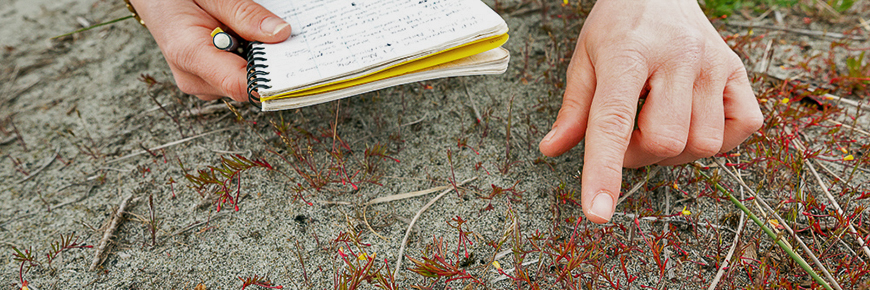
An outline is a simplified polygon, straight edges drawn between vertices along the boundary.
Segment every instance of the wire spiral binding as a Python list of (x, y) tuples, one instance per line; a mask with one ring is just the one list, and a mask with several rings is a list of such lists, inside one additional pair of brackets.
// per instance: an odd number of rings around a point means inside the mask
[(249, 42), (246, 56), (247, 60), (247, 64), (246, 68), (247, 74), (247, 90), (249, 102), (253, 105), (260, 107), (261, 101), (259, 97), (256, 97), (251, 93), (260, 89), (268, 89), (272, 87), (263, 83), (271, 81), (269, 78), (264, 78), (270, 73), (257, 69), (263, 69), (268, 67), (268, 65), (255, 63), (259, 61), (266, 61), (264, 49), (263, 47), (254, 45), (261, 44), (260, 42)]

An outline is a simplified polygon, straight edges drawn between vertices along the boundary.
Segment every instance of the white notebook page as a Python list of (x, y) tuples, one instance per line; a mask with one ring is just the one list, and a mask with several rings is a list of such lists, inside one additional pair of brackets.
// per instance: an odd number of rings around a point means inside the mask
[(504, 21), (485, 4), (477, 0), (255, 0), (260, 4), (284, 19), (292, 26), (292, 36), (287, 41), (277, 44), (263, 44), (266, 60), (270, 89), (260, 90), (265, 95), (288, 90), (358, 72), (370, 67), (393, 63), (410, 57), (433, 52), (468, 41), (504, 25)]

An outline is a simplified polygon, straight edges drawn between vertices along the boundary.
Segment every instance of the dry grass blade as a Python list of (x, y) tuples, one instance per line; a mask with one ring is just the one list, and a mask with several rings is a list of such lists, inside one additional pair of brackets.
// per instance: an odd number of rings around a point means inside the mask
[[(836, 210), (838, 215), (842, 216), (844, 212), (837, 201), (836, 201), (827, 188), (829, 188), (820, 177), (816, 170), (812, 164), (808, 162), (807, 164), (811, 172), (819, 184), (825, 194), (826, 198), (829, 200)], [(854, 235), (863, 252), (870, 258), (870, 250), (867, 246), (864, 240), (851, 223), (850, 222), (847, 226), (850, 233)]]
[[(179, 140), (171, 142), (155, 147), (147, 149), (150, 151), (154, 151), (169, 147), (180, 144), (202, 137), (216, 133), (217, 133), (233, 129), (231, 128), (224, 128), (226, 129), (221, 129), (193, 136)], [(113, 163), (134, 157), (149, 152), (145, 150), (141, 150), (136, 152), (123, 156), (107, 162), (108, 163)]]
[[(735, 249), (737, 248), (739, 239), (745, 224), (746, 214), (741, 211), (738, 227), (730, 249), (718, 270), (713, 280), (707, 289), (709, 290), (713, 290), (719, 282), (725, 271), (729, 267), (729, 262), (734, 253)], [(740, 189), (740, 198), (745, 200), (744, 193), (744, 189), (742, 186)], [(738, 169), (738, 178), (740, 173)]]
[(383, 203), (409, 198), (420, 196), (447, 189), (451, 187), (450, 185), (445, 185), (424, 190), (406, 193), (398, 194), (382, 197), (377, 198), (369, 201), (364, 204), (363, 213), (363, 219), (365, 224), (370, 231), (383, 240), (389, 241), (389, 239), (381, 235), (374, 230), (370, 225), (367, 220), (366, 214), (368, 205)]
[[(838, 215), (842, 216), (844, 212), (837, 201), (831, 194), (828, 189), (828, 185), (823, 181), (814, 167), (811, 162), (807, 162), (808, 167), (818, 183), (825, 195), (826, 199), (829, 200), (836, 210)], [(865, 255), (867, 255), (870, 259), (870, 250), (867, 246), (864, 240), (851, 223), (847, 224), (847, 229), (849, 230), (850, 234), (854, 235), (858, 243)], [(793, 144), (801, 153), (805, 152), (805, 147), (799, 142), (796, 139)]]
[(655, 166), (649, 173), (645, 179), (639, 182), (632, 187), (628, 192), (618, 199), (617, 204), (618, 205), (620, 204), (626, 199), (632, 195), (637, 191), (647, 182), (657, 174), (661, 167), (659, 166)]
[(451, 187), (450, 185), (445, 185), (424, 190), (406, 193), (398, 194), (382, 197), (377, 198), (365, 203), (365, 205), (370, 205), (388, 202), (425, 195), (431, 193), (439, 191), (444, 190)]
[(811, 36), (819, 37), (823, 37), (837, 39), (845, 39), (856, 40), (860, 41), (867, 40), (867, 37), (852, 35), (847, 35), (840, 33), (824, 31), (819, 31), (793, 28), (772, 26), (768, 25), (758, 25), (742, 23), (730, 22), (729, 21), (728, 25), (737, 27), (746, 28), (756, 28), (761, 29), (776, 30), (800, 34)]
[(395, 269), (394, 276), (397, 276), (399, 271), (400, 271), (403, 259), (403, 255), (407, 241), (412, 230), (414, 225), (421, 215), (426, 210), (436, 202), (442, 197), (456, 188), (477, 179), (477, 177), (472, 177), (474, 178), (467, 179), (459, 183), (455, 186), (451, 186), (446, 189), (441, 193), (435, 197), (422, 207), (415, 215), (409, 224), (401, 243), (400, 250), (397, 256), (397, 260)]
[(762, 205), (765, 212), (773, 216), (779, 223), (790, 235), (790, 236), (796, 240), (803, 251), (810, 257), (813, 262), (823, 273), (828, 281), (832, 284), (834, 288), (840, 290), (842, 289), (839, 284), (831, 275), (827, 268), (821, 263), (817, 257), (806, 245), (801, 238), (797, 236), (793, 230), (784, 219), (776, 213), (777, 212), (773, 209), (748, 186), (745, 182), (729, 169), (720, 161), (714, 158), (713, 159), (725, 173), (737, 182), (747, 191), (754, 197), (753, 201), (756, 201)]
[[(822, 279), (806, 261), (804, 258), (796, 253), (793, 248), (786, 240), (781, 238), (780, 234), (770, 229), (766, 224), (767, 222), (760, 219), (749, 210), (745, 205), (726, 189), (709, 175), (701, 171), (700, 173), (716, 190), (725, 195), (731, 202), (748, 216), (769, 238), (795, 262), (808, 274), (812, 277), (815, 282), (829, 290), (833, 289), (826, 280)], [(812, 252), (807, 253), (814, 257)], [(837, 290), (841, 289), (837, 284)], [(821, 269), (827, 271), (824, 267)], [(803, 242), (798, 239), (801, 244)]]
[(60, 150), (60, 146), (55, 150), (54, 154), (46, 158), (42, 166), (24, 178), (18, 181), (19, 184), (24, 182), (30, 179), (38, 174), (53, 163), (59, 155)]

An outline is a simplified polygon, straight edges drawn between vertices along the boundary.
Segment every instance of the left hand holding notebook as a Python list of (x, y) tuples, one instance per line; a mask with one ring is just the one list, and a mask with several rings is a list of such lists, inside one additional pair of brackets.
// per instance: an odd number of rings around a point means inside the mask
[(244, 39), (269, 43), (282, 42), (291, 35), (291, 27), (280, 18), (251, 0), (131, 0), (132, 4), (159, 46), (172, 71), (177, 85), (183, 92), (194, 95), (203, 100), (214, 100), (226, 95), (240, 102), (247, 101), (246, 60), (233, 53), (215, 49), (210, 34), (215, 27), (221, 27), (232, 31)]

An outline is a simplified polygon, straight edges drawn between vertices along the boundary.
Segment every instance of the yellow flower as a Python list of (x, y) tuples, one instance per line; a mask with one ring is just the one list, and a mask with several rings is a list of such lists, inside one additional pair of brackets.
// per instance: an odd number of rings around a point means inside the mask
[(852, 156), (851, 154), (846, 156), (842, 159), (845, 161), (850, 161), (854, 160), (853, 154)]
[(771, 224), (774, 228), (780, 229), (784, 229), (784, 228), (778, 221), (774, 219), (771, 219), (767, 221)]
[(563, 6), (567, 6), (569, 4), (569, 0), (563, 0)]
[(840, 151), (844, 154), (848, 154), (848, 150), (844, 147), (839, 147)]
[(673, 186), (674, 189), (679, 190), (679, 189), (678, 185), (676, 181), (674, 181)]
[(496, 269), (501, 269), (500, 263), (497, 261), (493, 261), (492, 264)]
[(781, 101), (782, 104), (788, 104), (790, 100), (788, 99), (790, 98), (783, 98)]
[(681, 212), (682, 215), (684, 216), (688, 216), (692, 214), (692, 212), (690, 210), (689, 211), (685, 205)]

